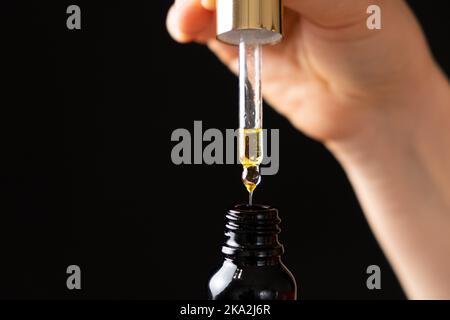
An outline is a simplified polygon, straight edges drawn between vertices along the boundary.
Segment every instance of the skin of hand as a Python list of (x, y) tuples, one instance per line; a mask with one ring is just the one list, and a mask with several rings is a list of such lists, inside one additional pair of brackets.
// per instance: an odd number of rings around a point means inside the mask
[[(418, 23), (404, 0), (285, 0), (285, 38), (280, 44), (263, 47), (263, 93), (265, 100), (279, 112), (288, 118), (294, 126), (311, 137), (324, 143), (344, 167), (373, 230), (409, 298), (414, 299), (450, 299), (450, 88), (448, 80), (434, 61)], [(215, 3), (211, 0), (177, 0), (168, 13), (167, 26), (172, 38), (183, 43), (194, 41), (205, 44), (236, 74), (238, 65), (237, 49), (219, 42), (215, 38)], [(376, 4), (381, 8), (382, 30), (369, 30), (366, 25), (368, 5)]]

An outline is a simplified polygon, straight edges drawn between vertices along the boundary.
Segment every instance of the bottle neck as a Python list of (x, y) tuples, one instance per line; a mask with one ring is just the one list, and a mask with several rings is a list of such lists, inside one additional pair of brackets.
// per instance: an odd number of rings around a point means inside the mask
[(239, 267), (257, 267), (272, 266), (276, 266), (280, 264), (281, 262), (281, 256), (275, 257), (253, 258), (246, 258), (232, 257), (225, 255), (225, 260), (230, 262)]
[(259, 266), (275, 265), (280, 263), (280, 258), (284, 251), (282, 244), (278, 240), (278, 235), (281, 231), (279, 227), (280, 220), (277, 209), (268, 206), (256, 205), (251, 206), (245, 205), (239, 205), (228, 211), (226, 216), (225, 233), (225, 240), (222, 251), (226, 259), (231, 260), (235, 263), (240, 265)]

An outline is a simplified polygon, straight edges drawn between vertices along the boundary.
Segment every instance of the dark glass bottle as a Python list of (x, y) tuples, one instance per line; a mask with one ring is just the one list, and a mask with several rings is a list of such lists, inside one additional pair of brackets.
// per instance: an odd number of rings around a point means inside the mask
[(295, 300), (297, 296), (296, 282), (293, 276), (282, 262), (281, 257), (284, 251), (283, 246), (278, 242), (279, 225), (280, 221), (277, 209), (268, 206), (256, 205), (251, 206), (245, 205), (239, 205), (228, 211), (226, 216), (225, 235), (225, 240), (222, 250), (224, 257), (223, 265), (210, 279), (208, 287), (209, 291), (209, 299), (216, 300)]

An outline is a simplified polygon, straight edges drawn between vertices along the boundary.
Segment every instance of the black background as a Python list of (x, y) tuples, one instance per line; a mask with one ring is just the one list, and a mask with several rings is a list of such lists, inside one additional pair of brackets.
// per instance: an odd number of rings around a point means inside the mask
[[(202, 299), (206, 297), (206, 281), (221, 261), (220, 248), (223, 235), (223, 216), (227, 208), (246, 200), (246, 193), (240, 183), (240, 166), (173, 165), (169, 156), (174, 143), (169, 140), (175, 128), (188, 128), (192, 133), (194, 120), (202, 120), (204, 128), (235, 128), (237, 124), (237, 79), (206, 49), (198, 45), (180, 45), (171, 41), (165, 29), (165, 14), (172, 1), (148, 0), (117, 3), (97, 1), (54, 1), (2, 2), (0, 7), (1, 69), (0, 131), (1, 135), (0, 204), (0, 298), (59, 298)], [(280, 171), (276, 176), (264, 177), (263, 185), (256, 191), (255, 200), (278, 207), (283, 221), (281, 239), (286, 249), (285, 262), (297, 278), (300, 299), (403, 299), (404, 294), (370, 231), (344, 172), (324, 147), (300, 134), (282, 117), (266, 106), (265, 111), (265, 128), (280, 128)], [(424, 27), (436, 58), (448, 73), (448, 14), (444, 1), (410, 1)], [(71, 4), (79, 4), (82, 11), (82, 31), (71, 31), (66, 28), (66, 7)], [(66, 287), (66, 267), (73, 263), (82, 268), (82, 291), (69, 291)], [(373, 263), (382, 268), (382, 290), (367, 291), (365, 269)]]

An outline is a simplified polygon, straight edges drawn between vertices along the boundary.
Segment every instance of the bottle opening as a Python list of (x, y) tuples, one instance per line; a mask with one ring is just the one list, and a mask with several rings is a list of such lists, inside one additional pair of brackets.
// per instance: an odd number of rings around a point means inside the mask
[(278, 257), (283, 253), (283, 246), (279, 243), (277, 234), (281, 231), (279, 227), (280, 220), (277, 209), (267, 205), (256, 204), (252, 205), (246, 204), (240, 204), (235, 206), (227, 212), (226, 216), (225, 233), (225, 242), (222, 248), (222, 252), (228, 257), (235, 259), (241, 258), (264, 259)]

